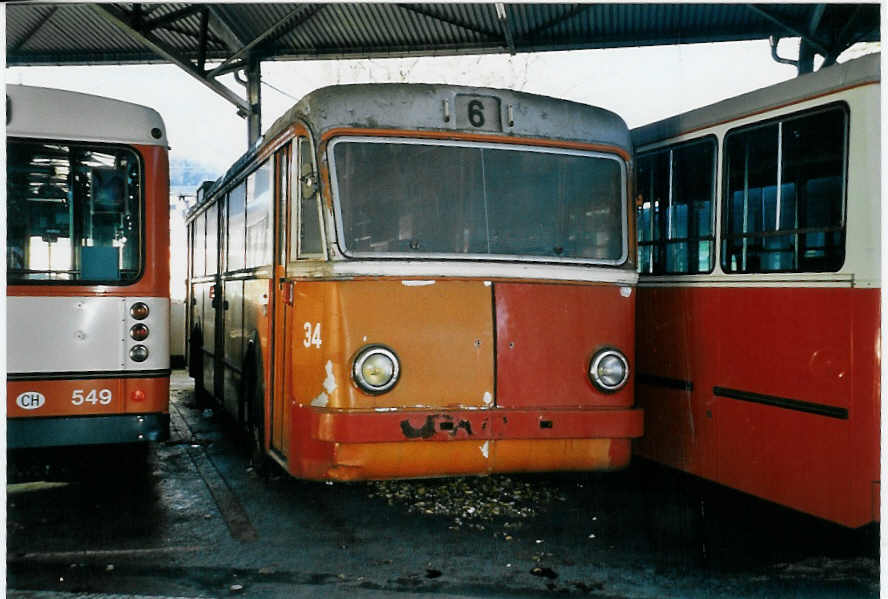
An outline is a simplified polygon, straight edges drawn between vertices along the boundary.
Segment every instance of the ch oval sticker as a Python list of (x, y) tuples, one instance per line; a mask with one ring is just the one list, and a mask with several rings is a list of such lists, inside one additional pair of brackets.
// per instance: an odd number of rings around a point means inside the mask
[(41, 408), (45, 403), (45, 396), (38, 392), (31, 391), (22, 393), (17, 397), (16, 402), (17, 406), (26, 410), (35, 410)]

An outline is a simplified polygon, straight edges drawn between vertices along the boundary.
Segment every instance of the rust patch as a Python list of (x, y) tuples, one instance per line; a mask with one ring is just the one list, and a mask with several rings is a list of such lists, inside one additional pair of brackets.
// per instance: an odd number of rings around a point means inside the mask
[(405, 419), (400, 422), (400, 426), (404, 436), (408, 439), (418, 439), (416, 438), (428, 439), (434, 436), (438, 431), (447, 433), (452, 437), (456, 437), (462, 429), (469, 436), (473, 435), (471, 423), (469, 420), (460, 420), (455, 423), (452, 416), (446, 414), (428, 415), (424, 424), (420, 427), (415, 427), (410, 423), (409, 419)]

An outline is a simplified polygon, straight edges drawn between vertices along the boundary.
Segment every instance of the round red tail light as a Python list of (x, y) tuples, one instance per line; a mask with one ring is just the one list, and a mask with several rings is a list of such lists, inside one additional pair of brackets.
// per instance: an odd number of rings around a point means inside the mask
[(137, 323), (130, 328), (130, 334), (133, 339), (137, 341), (141, 341), (147, 338), (149, 334), (149, 330), (147, 326), (141, 323)]

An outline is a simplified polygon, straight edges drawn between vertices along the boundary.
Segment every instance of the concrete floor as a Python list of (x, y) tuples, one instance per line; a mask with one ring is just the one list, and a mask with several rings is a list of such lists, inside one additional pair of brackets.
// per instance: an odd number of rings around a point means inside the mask
[[(172, 440), (140, 450), (107, 448), (10, 453), (7, 516), (7, 583), (10, 597), (30, 598), (109, 597), (310, 597), (522, 597), (545, 596), (553, 593), (594, 597), (878, 597), (878, 527), (851, 531), (639, 461), (625, 472), (511, 476), (453, 481), (414, 481), (381, 487), (370, 483), (328, 484), (295, 480), (278, 471), (259, 477), (221, 419), (193, 407), (191, 379), (175, 370), (172, 387)], [(460, 504), (463, 517), (415, 508), (417, 493), (450, 492), (454, 484), (469, 492), (488, 517), (475, 519), (472, 502)], [(519, 489), (524, 515), (498, 516), (488, 507), (502, 500), (502, 488)]]

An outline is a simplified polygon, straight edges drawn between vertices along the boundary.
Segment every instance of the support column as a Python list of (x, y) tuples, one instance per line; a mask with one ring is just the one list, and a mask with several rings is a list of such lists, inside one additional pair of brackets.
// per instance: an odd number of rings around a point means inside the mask
[(800, 75), (813, 72), (813, 67), (815, 54), (815, 50), (803, 37), (800, 43), (798, 65), (798, 75)]
[(261, 117), (261, 76), (260, 61), (257, 56), (250, 54), (248, 61), (248, 65), (246, 72), (247, 101), (249, 105), (247, 117), (248, 139), (248, 147), (252, 148), (261, 135), (262, 128)]

